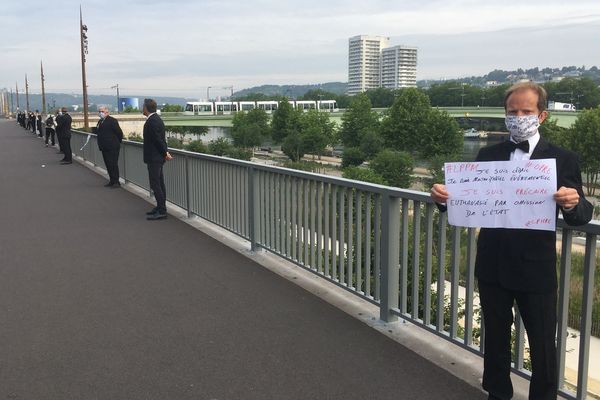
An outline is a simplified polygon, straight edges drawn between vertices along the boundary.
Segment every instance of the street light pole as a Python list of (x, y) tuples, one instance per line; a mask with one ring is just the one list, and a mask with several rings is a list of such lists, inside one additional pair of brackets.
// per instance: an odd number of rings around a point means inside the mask
[(116, 87), (117, 103), (117, 115), (119, 112), (119, 104), (120, 100), (119, 89), (119, 84), (115, 84), (117, 85), (111, 87), (111, 89), (115, 89)]
[(85, 55), (88, 54), (87, 26), (83, 24), (81, 6), (80, 7), (80, 33), (81, 55), (82, 75), (83, 97), (84, 126), (87, 130), (89, 127), (88, 102), (86, 75), (85, 64), (86, 60)]
[(25, 78), (26, 96), (26, 111), (28, 112), (30, 111), (29, 100), (28, 85), (27, 74), (25, 74)]
[(209, 90), (210, 92), (211, 86), (208, 86), (207, 89), (207, 102), (210, 101)]
[(16, 97), (17, 109), (19, 109), (20, 108), (19, 99), (18, 82), (16, 82)]
[(42, 61), (40, 62), (41, 68), (41, 79), (42, 99), (42, 114), (46, 115), (46, 106), (45, 87), (45, 79), (43, 69), (43, 65)]

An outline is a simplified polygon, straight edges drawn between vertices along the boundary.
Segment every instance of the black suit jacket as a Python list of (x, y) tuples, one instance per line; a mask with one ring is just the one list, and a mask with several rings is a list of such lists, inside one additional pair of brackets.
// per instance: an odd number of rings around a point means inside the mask
[(100, 119), (96, 127), (95, 132), (97, 134), (98, 146), (101, 151), (110, 151), (119, 149), (123, 138), (123, 133), (117, 120), (109, 115), (102, 119)]
[[(491, 283), (498, 283), (506, 289), (533, 293), (545, 293), (557, 288), (556, 253), (556, 231), (516, 229), (482, 228), (478, 238), (475, 274), (480, 280)], [(542, 137), (532, 153), (531, 159), (542, 159), (551, 158), (556, 159), (557, 175), (557, 189), (563, 186), (576, 189), (580, 197), (579, 204), (568, 212), (563, 211), (563, 218), (567, 224), (575, 226), (583, 225), (591, 221), (593, 208), (583, 194), (580, 168), (576, 154), (551, 144)], [(506, 161), (510, 159), (511, 149), (508, 141), (481, 149), (477, 157), (477, 161)], [(559, 206), (556, 211), (558, 216)]]
[(71, 131), (72, 119), (70, 115), (66, 113), (57, 118), (57, 126), (56, 130), (58, 135), (61, 137), (66, 138), (70, 138), (71, 136)]
[(152, 163), (165, 162), (165, 158), (168, 150), (165, 133), (165, 127), (161, 118), (156, 114), (152, 114), (147, 120), (144, 125), (143, 132), (143, 163)]

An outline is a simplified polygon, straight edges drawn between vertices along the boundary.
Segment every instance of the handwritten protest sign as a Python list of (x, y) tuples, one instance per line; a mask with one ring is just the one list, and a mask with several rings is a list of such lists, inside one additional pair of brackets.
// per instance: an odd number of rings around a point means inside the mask
[(508, 228), (546, 230), (555, 230), (556, 218), (556, 204), (552, 196), (556, 191), (556, 166), (555, 159), (534, 159), (536, 160), (445, 163), (445, 175), (446, 187), (450, 197), (447, 202), (449, 223), (456, 226), (473, 227)]

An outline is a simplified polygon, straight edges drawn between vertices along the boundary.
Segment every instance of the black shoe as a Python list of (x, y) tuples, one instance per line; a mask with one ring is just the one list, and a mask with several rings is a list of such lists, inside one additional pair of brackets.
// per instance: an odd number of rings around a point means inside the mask
[(157, 213), (158, 212), (158, 208), (156, 207), (151, 210), (152, 211), (146, 212), (146, 215), (152, 215)]
[(121, 187), (120, 182), (119, 184), (118, 182), (113, 184), (109, 187), (112, 189), (116, 189)]
[(148, 220), (156, 220), (165, 219), (167, 218), (167, 214), (166, 213), (162, 213), (157, 211), (156, 213), (149, 215), (145, 218)]
[(72, 161), (67, 161), (65, 160), (60, 162), (61, 165), (65, 165), (72, 164)]

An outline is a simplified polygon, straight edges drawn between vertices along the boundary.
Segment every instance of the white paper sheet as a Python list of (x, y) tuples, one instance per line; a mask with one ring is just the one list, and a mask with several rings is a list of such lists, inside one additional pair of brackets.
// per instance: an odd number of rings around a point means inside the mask
[(556, 166), (555, 159), (534, 159), (536, 160), (446, 163), (444, 167), (446, 188), (450, 196), (447, 203), (449, 223), (455, 226), (547, 230), (554, 231), (556, 226), (556, 205), (553, 196), (557, 189)]

